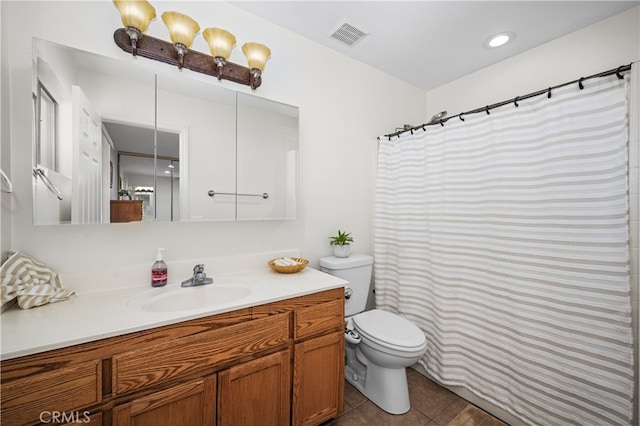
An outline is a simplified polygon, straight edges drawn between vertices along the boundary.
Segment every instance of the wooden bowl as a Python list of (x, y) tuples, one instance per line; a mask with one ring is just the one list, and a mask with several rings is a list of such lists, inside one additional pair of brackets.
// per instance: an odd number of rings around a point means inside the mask
[(289, 274), (290, 273), (296, 273), (304, 269), (309, 261), (306, 259), (293, 257), (289, 259), (291, 259), (299, 263), (297, 264), (299, 265), (285, 266), (278, 265), (273, 262), (278, 259), (273, 259), (268, 262), (269, 266), (275, 271), (281, 273)]

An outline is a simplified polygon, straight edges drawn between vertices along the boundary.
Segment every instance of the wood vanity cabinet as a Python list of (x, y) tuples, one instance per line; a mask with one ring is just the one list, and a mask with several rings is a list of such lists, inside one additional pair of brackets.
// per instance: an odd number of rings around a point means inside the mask
[(344, 312), (343, 289), (339, 288), (266, 304), (42, 353), (3, 361), (1, 365), (2, 373), (0, 422), (3, 426), (51, 423), (51, 413), (58, 413), (58, 423), (83, 423), (107, 426), (211, 425), (250, 426), (317, 425), (339, 414), (344, 409), (343, 344)]
[(112, 223), (142, 221), (143, 215), (143, 200), (110, 200), (110, 220)]

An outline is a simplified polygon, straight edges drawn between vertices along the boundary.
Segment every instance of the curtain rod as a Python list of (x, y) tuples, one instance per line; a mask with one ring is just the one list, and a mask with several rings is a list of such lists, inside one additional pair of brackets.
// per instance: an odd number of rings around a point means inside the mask
[(439, 124), (442, 126), (450, 119), (457, 117), (464, 122), (464, 116), (472, 114), (484, 112), (488, 114), (490, 110), (512, 103), (517, 107), (519, 101), (546, 94), (550, 99), (553, 90), (573, 84), (578, 83), (580, 89), (584, 89), (583, 82), (590, 79), (608, 76), (614, 74), (620, 79), (624, 79), (622, 72), (630, 71), (632, 65), (636, 61), (626, 65), (622, 65), (617, 68), (602, 72), (586, 77), (582, 77), (578, 79), (521, 96), (516, 96), (515, 98), (496, 103), (464, 112), (433, 122), (426, 123), (385, 135), (390, 141), (392, 137), (399, 136), (406, 132), (412, 132), (418, 129), (426, 130), (424, 127)]

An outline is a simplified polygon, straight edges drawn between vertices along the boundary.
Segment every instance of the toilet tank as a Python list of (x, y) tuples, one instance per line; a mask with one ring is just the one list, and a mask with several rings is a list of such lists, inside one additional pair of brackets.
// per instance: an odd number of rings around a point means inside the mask
[(347, 280), (352, 291), (352, 295), (349, 299), (345, 299), (345, 316), (352, 316), (365, 310), (366, 305), (370, 289), (373, 257), (365, 254), (353, 254), (346, 258), (338, 258), (333, 256), (320, 258), (320, 269), (324, 272), (341, 278)]

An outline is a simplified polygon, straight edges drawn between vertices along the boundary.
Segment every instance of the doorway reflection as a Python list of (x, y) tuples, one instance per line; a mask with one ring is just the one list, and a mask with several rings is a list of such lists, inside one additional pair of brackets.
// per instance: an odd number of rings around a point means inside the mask
[(123, 200), (142, 201), (142, 216), (140, 220), (145, 222), (164, 221), (180, 221), (180, 187), (179, 134), (163, 131), (157, 131), (157, 153), (154, 157), (154, 129), (148, 127), (105, 121), (104, 126), (113, 144), (116, 167), (113, 173), (117, 183), (111, 191), (111, 200)]

